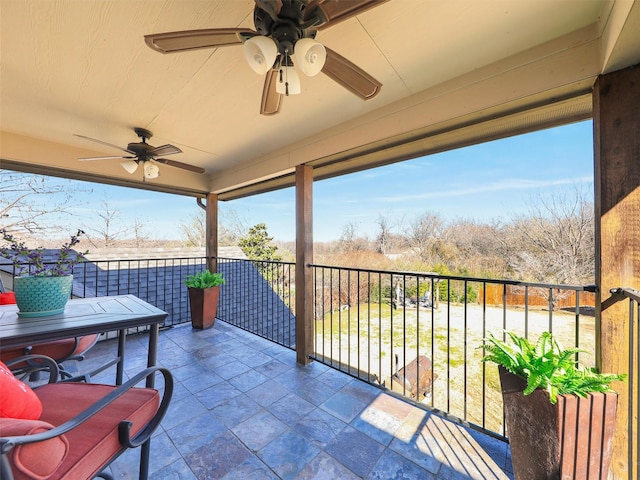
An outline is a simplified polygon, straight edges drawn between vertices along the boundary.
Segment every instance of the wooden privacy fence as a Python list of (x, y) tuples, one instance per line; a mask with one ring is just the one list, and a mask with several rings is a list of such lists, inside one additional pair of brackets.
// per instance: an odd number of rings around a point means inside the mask
[(524, 287), (516, 285), (486, 284), (485, 288), (479, 289), (478, 296), (478, 303), (484, 304), (485, 300), (487, 305), (501, 305), (506, 304), (512, 306), (548, 307), (550, 300), (550, 294), (555, 308), (574, 308), (577, 304), (581, 307), (595, 307), (595, 293), (583, 291), (565, 290), (543, 287)]

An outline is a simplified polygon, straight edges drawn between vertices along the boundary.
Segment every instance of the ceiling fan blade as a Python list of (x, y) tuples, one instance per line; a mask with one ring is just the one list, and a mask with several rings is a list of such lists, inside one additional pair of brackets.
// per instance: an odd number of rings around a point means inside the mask
[[(102, 144), (131, 154), (135, 153), (116, 145), (106, 142), (92, 138), (83, 135), (77, 134), (73, 134), (73, 135), (83, 139)], [(112, 157), (115, 158), (121, 158), (119, 157)]]
[(322, 72), (341, 85), (365, 101), (376, 96), (380, 91), (382, 84), (363, 70), (348, 60), (337, 53), (325, 47), (327, 55), (325, 63)]
[(274, 68), (267, 72), (263, 89), (261, 103), (260, 114), (265, 115), (273, 115), (279, 113), (284, 96), (276, 91), (276, 84), (278, 77), (278, 69)]
[(305, 21), (315, 17), (320, 21), (313, 27), (321, 29), (329, 27), (388, 1), (389, 0), (311, 0), (307, 6), (306, 10)]
[(182, 150), (175, 146), (169, 144), (161, 146), (152, 148), (148, 153), (153, 156), (164, 155), (170, 155), (175, 154), (182, 153)]
[(145, 35), (145, 42), (152, 49), (164, 54), (198, 49), (219, 47), (243, 44), (245, 38), (257, 35), (254, 30), (243, 28), (229, 28), (225, 29), (208, 29), (170, 32), (155, 34)]
[(204, 168), (191, 165), (173, 160), (161, 158), (158, 158), (153, 161), (160, 163), (170, 166), (179, 168), (201, 174), (206, 172)]
[(257, 7), (267, 12), (272, 19), (277, 20), (277, 19), (282, 7), (282, 0), (255, 0)]
[(134, 156), (104, 156), (100, 157), (86, 157), (78, 158), (78, 160), (83, 161), (105, 160), (114, 159), (124, 159), (137, 158)]

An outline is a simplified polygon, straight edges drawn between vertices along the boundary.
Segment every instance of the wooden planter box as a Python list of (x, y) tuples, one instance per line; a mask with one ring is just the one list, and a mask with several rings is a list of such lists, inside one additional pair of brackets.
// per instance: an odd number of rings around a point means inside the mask
[(217, 311), (220, 286), (203, 289), (199, 288), (188, 288), (191, 316), (192, 327), (196, 329), (205, 329), (210, 328), (214, 325)]
[(617, 393), (594, 393), (585, 398), (574, 395), (560, 395), (556, 404), (551, 404), (548, 393), (543, 390), (537, 390), (526, 396), (522, 393), (527, 381), (499, 367), (506, 421), (510, 443), (515, 480), (550, 479), (607, 479), (611, 458), (617, 403)]

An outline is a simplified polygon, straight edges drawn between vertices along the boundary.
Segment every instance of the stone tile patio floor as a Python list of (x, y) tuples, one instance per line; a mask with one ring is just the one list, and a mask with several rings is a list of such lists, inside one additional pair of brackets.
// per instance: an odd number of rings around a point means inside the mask
[[(247, 479), (426, 479), (513, 479), (508, 444), (447, 420), (318, 362), (302, 367), (296, 363), (295, 352), (218, 320), (212, 330), (194, 331), (189, 324), (161, 331), (159, 340), (158, 363), (172, 370), (175, 381), (175, 391), (169, 411), (151, 442), (150, 479)], [(146, 366), (147, 335), (141, 334), (127, 338), (126, 374), (134, 374)], [(135, 479), (138, 475), (139, 448), (127, 452), (110, 466), (111, 473), (117, 479)], [(116, 341), (105, 341), (97, 344), (76, 368), (84, 372), (115, 353)], [(113, 383), (115, 370), (111, 369), (93, 378), (94, 382)]]

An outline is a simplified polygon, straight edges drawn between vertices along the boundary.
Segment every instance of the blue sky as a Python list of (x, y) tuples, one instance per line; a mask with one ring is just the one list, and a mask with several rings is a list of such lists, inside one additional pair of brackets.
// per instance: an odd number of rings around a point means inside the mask
[[(353, 224), (362, 235), (375, 237), (377, 220), (381, 214), (397, 225), (397, 231), (405, 228), (418, 216), (425, 212), (439, 213), (445, 219), (465, 218), (486, 221), (505, 219), (527, 212), (536, 198), (579, 187), (593, 194), (593, 166), (592, 121), (578, 123), (433, 155), (314, 183), (314, 240), (319, 241), (337, 240), (347, 224)], [(102, 204), (106, 198), (112, 209), (118, 210), (120, 224), (132, 224), (135, 218), (144, 224), (153, 238), (167, 240), (180, 238), (180, 224), (200, 211), (195, 199), (146, 191), (78, 182), (86, 191), (77, 193), (75, 220), (86, 226), (95, 225), (97, 211), (103, 210)], [(295, 192), (292, 188), (252, 197), (221, 203), (222, 219), (230, 209), (248, 226), (265, 223), (270, 234), (278, 240), (295, 240)]]

